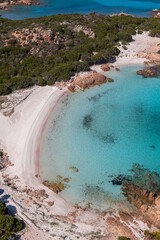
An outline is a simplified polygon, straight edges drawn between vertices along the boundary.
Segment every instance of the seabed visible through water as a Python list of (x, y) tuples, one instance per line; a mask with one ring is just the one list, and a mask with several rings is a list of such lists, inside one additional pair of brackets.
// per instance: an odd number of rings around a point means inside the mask
[[(154, 181), (159, 181), (160, 167), (160, 78), (144, 78), (136, 74), (137, 70), (142, 69), (142, 66), (129, 66), (121, 67), (120, 73), (113, 70), (106, 75), (114, 79), (114, 83), (107, 83), (90, 89), (83, 92), (70, 93), (66, 95), (61, 99), (49, 120), (42, 139), (40, 154), (40, 174), (43, 179), (51, 181), (61, 181), (64, 186), (64, 190), (60, 193), (68, 202), (84, 205), (89, 202), (93, 208), (104, 209), (111, 208), (116, 208), (126, 201), (121, 190), (121, 184), (114, 184), (113, 180), (121, 181), (121, 178), (136, 179), (138, 185), (145, 188), (150, 187), (150, 183), (147, 179), (147, 176), (154, 171), (153, 175)], [(62, 180), (67, 178), (67, 182)], [(145, 182), (140, 180), (145, 179)]]

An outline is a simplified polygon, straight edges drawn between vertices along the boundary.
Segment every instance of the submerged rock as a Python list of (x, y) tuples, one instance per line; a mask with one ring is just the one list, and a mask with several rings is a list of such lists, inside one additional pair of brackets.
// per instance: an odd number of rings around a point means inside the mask
[(42, 183), (52, 191), (57, 194), (63, 190), (64, 188), (63, 182), (62, 184), (60, 181), (53, 182), (45, 181)]
[(107, 82), (112, 83), (110, 82), (114, 82), (115, 81), (111, 78), (107, 78)]
[(74, 166), (70, 166), (70, 169), (74, 171), (75, 172), (79, 172), (78, 168), (77, 168)]
[(121, 175), (119, 175), (112, 180), (111, 181), (113, 185), (122, 185), (125, 181), (129, 182), (132, 180), (128, 178), (130, 177), (126, 177), (120, 174)]

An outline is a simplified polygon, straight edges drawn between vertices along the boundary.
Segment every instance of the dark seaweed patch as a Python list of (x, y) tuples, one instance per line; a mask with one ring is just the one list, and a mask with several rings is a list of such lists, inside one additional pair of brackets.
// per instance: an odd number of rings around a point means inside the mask
[(94, 96), (87, 99), (90, 101), (92, 101), (96, 102), (104, 95), (100, 94), (98, 94)]
[(92, 101), (96, 102), (102, 97), (104, 97), (102, 96), (106, 94), (111, 91), (112, 91), (112, 89), (108, 89), (106, 90), (100, 94), (101, 93), (94, 95), (96, 96), (93, 96), (87, 99), (90, 101)]
[(107, 133), (107, 134), (104, 135), (96, 131), (95, 131), (94, 135), (98, 138), (103, 142), (109, 144), (114, 144), (116, 142), (117, 138), (112, 134)]
[(89, 115), (84, 116), (83, 121), (83, 126), (88, 129), (90, 128), (93, 121), (93, 119), (92, 115), (88, 114)]
[(151, 171), (147, 168), (145, 168), (142, 165), (135, 163), (130, 170), (130, 174), (121, 174), (114, 177), (111, 181), (113, 185), (122, 185), (125, 183), (129, 183), (129, 182), (145, 190), (154, 192), (155, 194), (160, 195), (160, 176), (157, 172)]
[(103, 142), (108, 143), (115, 143), (116, 138), (111, 134), (108, 134), (100, 137)]

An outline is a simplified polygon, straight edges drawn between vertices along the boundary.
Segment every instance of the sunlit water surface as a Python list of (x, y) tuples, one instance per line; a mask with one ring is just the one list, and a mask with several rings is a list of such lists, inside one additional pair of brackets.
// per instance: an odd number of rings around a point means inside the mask
[(2, 16), (6, 18), (15, 19), (36, 18), (34, 17), (46, 16), (54, 14), (75, 13), (87, 14), (91, 12), (95, 12), (103, 14), (107, 14), (118, 13), (123, 12), (136, 15), (137, 16), (150, 16), (150, 12), (155, 8), (160, 9), (160, 1), (158, 0), (86, 0), (88, 1), (80, 0), (67, 0), (69, 1), (61, 0), (39, 0), (42, 4), (39, 6), (13, 6), (8, 10), (10, 11), (1, 11)]
[[(62, 98), (49, 120), (42, 139), (40, 155), (40, 172), (43, 179), (52, 181), (59, 180), (55, 177), (59, 175), (65, 178), (70, 178), (69, 182), (65, 184), (66, 188), (60, 193), (68, 202), (75, 203), (85, 204), (92, 201), (92, 206), (106, 208), (113, 204), (115, 201), (124, 199), (120, 186), (113, 185), (110, 181), (119, 174), (128, 174), (134, 163), (138, 163), (151, 170), (160, 174), (160, 79), (156, 78), (149, 78), (145, 79), (140, 76), (136, 75), (136, 71), (142, 68), (142, 66), (121, 67), (121, 72), (112, 71), (106, 75), (115, 79), (115, 83), (107, 83), (82, 92), (71, 93)], [(74, 172), (70, 167), (75, 166), (79, 172)]]

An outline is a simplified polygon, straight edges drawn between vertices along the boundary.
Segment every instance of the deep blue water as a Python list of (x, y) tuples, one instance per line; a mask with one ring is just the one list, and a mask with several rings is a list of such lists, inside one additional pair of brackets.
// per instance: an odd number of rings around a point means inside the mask
[[(107, 83), (95, 88), (65, 96), (58, 105), (49, 121), (42, 140), (40, 158), (40, 171), (42, 178), (52, 181), (57, 180), (57, 175), (70, 179), (65, 189), (61, 194), (65, 198), (73, 203), (77, 202), (82, 204), (89, 201), (96, 205), (98, 204), (98, 208), (109, 205), (124, 199), (120, 186), (115, 186), (109, 181), (119, 174), (129, 174), (133, 164), (138, 164), (143, 165), (143, 167), (160, 174), (160, 78), (149, 78), (145, 79), (140, 76), (136, 75), (136, 71), (143, 66), (130, 66), (121, 68), (121, 72), (117, 73), (114, 69), (106, 75), (115, 79), (115, 83)], [(69, 166), (75, 166), (80, 171), (75, 173)]]
[(136, 15), (137, 16), (151, 16), (149, 15), (151, 11), (151, 10), (156, 8), (160, 9), (160, 0), (104, 0), (67, 0), (69, 1), (63, 0), (40, 0), (42, 4), (41, 6), (12, 6), (9, 11), (1, 11), (2, 16), (7, 18), (14, 19), (21, 19), (37, 17), (55, 14), (74, 13), (89, 14), (87, 13), (93, 12), (97, 12), (103, 14), (109, 14), (123, 12)]

